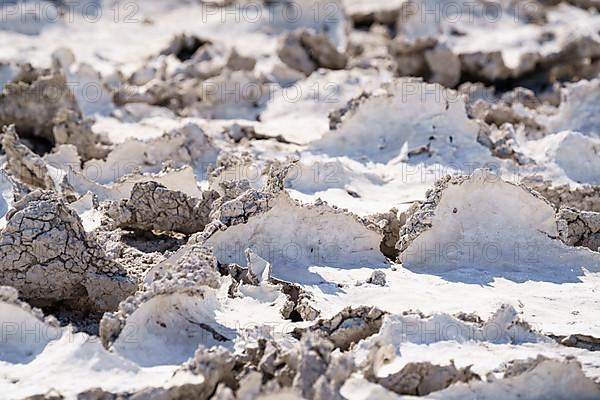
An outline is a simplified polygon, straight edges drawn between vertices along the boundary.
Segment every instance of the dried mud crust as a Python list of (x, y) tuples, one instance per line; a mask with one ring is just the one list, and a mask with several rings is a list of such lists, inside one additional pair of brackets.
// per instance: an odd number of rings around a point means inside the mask
[[(216, 398), (244, 398), (248, 393), (278, 396), (288, 394), (311, 400), (342, 399), (341, 389), (352, 376), (362, 376), (367, 380), (399, 395), (423, 396), (450, 388), (470, 388), (475, 385), (511, 384), (510, 378), (525, 377), (545, 362), (556, 366), (570, 365), (589, 391), (596, 385), (581, 374), (581, 365), (570, 358), (563, 362), (543, 357), (513, 361), (495, 370), (503, 377), (485, 380), (467, 367), (458, 367), (452, 362), (446, 365), (439, 365), (429, 362), (409, 362), (396, 372), (383, 377), (376, 374), (386, 343), (383, 338), (398, 340), (384, 335), (382, 324), (388, 314), (375, 308), (365, 307), (345, 308), (331, 319), (319, 320), (307, 329), (297, 329), (291, 335), (297, 339), (281, 337), (249, 336), (242, 351), (234, 352), (218, 346), (208, 348), (200, 347), (195, 354), (175, 372), (175, 377), (191, 374), (205, 377), (200, 383), (193, 383), (167, 388), (149, 388), (133, 393), (120, 393), (125, 398), (138, 398), (135, 396), (156, 396), (160, 398), (173, 399), (192, 397), (201, 399)], [(515, 311), (509, 307), (503, 307), (490, 318), (489, 322), (501, 323), (505, 317), (511, 317)], [(369, 354), (358, 364), (356, 356), (357, 345), (361, 347), (367, 346)], [(406, 312), (405, 317), (412, 317), (424, 322), (430, 317)], [(476, 321), (473, 326), (483, 326), (479, 317), (471, 316)], [(108, 392), (96, 391), (100, 395), (108, 395)], [(527, 325), (521, 320), (513, 323)], [(460, 382), (469, 386), (453, 385)]]
[(108, 310), (114, 307), (135, 290), (135, 284), (127, 275), (122, 267), (107, 258), (104, 252), (92, 236), (85, 232), (78, 216), (64, 201), (51, 192), (34, 191), (15, 203), (13, 208), (7, 215), (7, 225), (0, 233), (0, 266), (2, 283), (17, 288), (25, 299), (41, 306), (50, 306), (59, 303), (69, 308)]
[[(102, 23), (77, 26), (78, 38), (50, 55), (45, 48), (63, 28), (61, 24), (32, 36), (13, 35), (8, 64), (1, 64), (0, 123), (2, 134), (0, 213), (0, 285), (0, 305), (7, 321), (17, 315), (64, 332), (72, 328), (101, 338), (102, 347), (56, 342), (37, 353), (20, 343), (25, 356), (0, 374), (12, 393), (48, 392), (35, 398), (124, 399), (275, 399), (340, 400), (356, 397), (426, 396), (455, 399), (512, 397), (600, 398), (600, 386), (584, 375), (597, 372), (593, 357), (600, 347), (586, 306), (572, 312), (557, 294), (571, 285), (583, 300), (591, 298), (600, 260), (600, 191), (593, 162), (584, 164), (568, 143), (588, 147), (587, 160), (597, 155), (600, 54), (600, 18), (590, 9), (598, 0), (500, 1), (501, 20), (489, 22), (489, 3), (477, 1), (486, 11), (473, 15), (473, 4), (455, 4), (465, 18), (454, 23), (418, 13), (449, 5), (447, 0), (335, 0), (320, 11), (309, 0), (297, 3), (305, 17), (324, 10), (327, 21), (275, 21), (229, 25), (213, 19), (199, 27), (195, 2), (142, 4), (144, 20), (131, 26), (148, 34), (147, 41), (122, 24), (97, 32)], [(401, 258), (411, 245), (467, 244), (471, 239), (491, 240), (494, 245), (533, 239), (541, 245), (539, 269), (523, 262), (481, 262), (443, 266)], [(464, 177), (465, 169), (491, 162), (503, 173), (528, 165), (540, 167), (541, 180), (485, 186), (481, 171)], [(97, 105), (69, 86), (72, 79), (89, 79), (110, 94)], [(473, 288), (455, 304), (437, 304), (427, 296), (458, 287)], [(341, 168), (334, 182), (309, 175), (320, 163), (334, 160)], [(403, 181), (405, 170), (428, 170), (450, 166), (432, 188), (433, 177)], [(510, 360), (521, 351), (556, 354), (562, 361), (541, 357), (512, 361), (490, 371), (492, 359)], [(397, 297), (427, 309), (427, 313), (394, 304), (394, 314), (370, 305)], [(271, 257), (272, 243), (301, 250), (300, 258)], [(34, 368), (57, 353), (56, 381)], [(227, 15), (236, 0), (218, 0), (205, 5)], [(503, 303), (488, 319), (478, 316), (506, 298), (515, 300), (521, 309)], [(80, 382), (68, 382), (69, 365), (84, 367)], [(290, 2), (268, 1), (253, 5), (266, 12)], [(552, 325), (560, 336), (538, 331), (533, 322)], [(290, 184), (293, 159), (305, 178)], [(52, 67), (18, 66), (16, 59), (30, 59)], [(553, 291), (531, 304), (531, 293), (541, 289)], [(25, 300), (58, 318), (48, 317), (18, 298), (17, 289)], [(412, 286), (424, 296), (392, 292)], [(102, 172), (99, 183), (87, 176), (92, 168)], [(285, 97), (302, 88), (300, 102)], [(557, 305), (556, 312), (543, 313), (543, 304)], [(511, 297), (521, 290), (530, 294), (524, 300)], [(270, 329), (271, 316), (284, 332)], [(441, 324), (453, 330), (431, 334)], [(93, 44), (89, 34), (107, 39)], [(47, 390), (61, 384), (66, 393)], [(577, 354), (583, 365), (563, 354)], [(238, 326), (252, 318), (252, 328)], [(565, 133), (579, 142), (563, 141)], [(521, 315), (531, 315), (531, 326)]]
[(163, 185), (150, 181), (135, 184), (128, 199), (117, 203), (113, 202), (107, 208), (106, 214), (112, 219), (115, 226), (124, 229), (147, 231), (157, 230), (178, 232), (188, 234), (202, 231), (209, 222), (209, 215), (215, 200), (219, 197), (218, 193), (211, 191), (202, 192), (202, 199), (195, 198), (178, 191), (169, 190)]

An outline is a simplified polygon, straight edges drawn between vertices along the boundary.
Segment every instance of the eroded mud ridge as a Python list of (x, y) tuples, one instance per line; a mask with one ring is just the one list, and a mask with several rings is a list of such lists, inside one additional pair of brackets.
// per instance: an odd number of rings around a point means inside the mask
[(4, 399), (68, 399), (91, 400), (260, 399), (353, 400), (410, 398), (445, 399), (600, 399), (600, 8), (596, 0), (452, 1), (448, 0), (90, 1), (79, 3), (42, 0), (0, 1), (0, 270), (0, 396)]

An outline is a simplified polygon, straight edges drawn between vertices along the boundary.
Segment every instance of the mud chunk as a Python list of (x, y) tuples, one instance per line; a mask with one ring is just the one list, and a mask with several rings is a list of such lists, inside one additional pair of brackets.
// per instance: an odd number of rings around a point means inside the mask
[[(356, 308), (346, 307), (332, 318), (328, 320), (320, 320), (308, 329), (308, 332), (321, 335), (331, 341), (335, 348), (338, 348), (344, 351), (348, 350), (352, 345), (357, 343), (361, 340), (378, 332), (382, 324), (382, 319), (385, 314), (384, 312), (375, 307), (360, 306)], [(296, 336), (302, 331), (295, 331)]]
[(306, 75), (308, 75), (320, 67), (331, 69), (343, 69), (347, 63), (347, 59), (346, 55), (338, 51), (325, 34), (321, 33), (316, 33), (306, 30), (298, 30), (285, 34), (280, 43), (277, 53), (282, 61), (287, 65), (292, 68), (302, 72)]
[(567, 244), (574, 246), (583, 246), (595, 251), (599, 251), (600, 245), (600, 212), (580, 211), (573, 208), (562, 208), (557, 215), (557, 224), (561, 239)]
[(77, 214), (52, 192), (44, 192), (38, 190), (26, 196), (14, 204), (14, 209), (7, 214), (7, 226), (0, 234), (0, 275), (2, 283), (13, 286), (21, 292), (24, 298), (33, 304), (42, 306), (60, 303), (74, 308), (104, 310), (111, 309), (135, 290), (135, 284), (125, 273), (122, 267), (108, 259), (102, 249), (92, 237), (86, 233)]
[(382, 271), (377, 270), (372, 272), (372, 274), (367, 281), (367, 283), (368, 283), (381, 286), (385, 286), (386, 284), (386, 276), (384, 272)]
[(401, 395), (410, 395), (423, 396), (436, 391), (444, 389), (457, 382), (467, 382), (474, 379), (479, 380), (479, 376), (470, 371), (470, 367), (462, 368), (456, 368), (454, 364), (443, 366), (435, 365), (428, 362), (416, 362), (414, 363), (409, 363), (398, 372), (392, 374), (384, 378), (380, 378), (376, 379), (377, 383), (394, 392)]
[[(118, 338), (130, 318), (134, 318), (137, 310), (144, 316), (147, 325), (139, 329), (148, 329), (148, 335), (160, 338), (174, 332), (167, 331), (167, 327), (175, 332), (182, 332), (189, 328), (189, 345), (193, 347), (192, 352), (196, 350), (198, 343), (212, 336), (216, 342), (221, 342), (224, 336), (210, 329), (209, 321), (200, 321), (203, 326), (195, 325), (192, 319), (196, 314), (205, 315), (203, 319), (208, 318), (215, 303), (211, 289), (218, 288), (219, 284), (216, 259), (210, 250), (196, 244), (190, 244), (181, 248), (170, 257), (152, 268), (146, 275), (143, 288), (119, 304), (118, 312), (105, 313), (100, 323), (100, 336), (104, 346), (108, 347)], [(170, 324), (158, 332), (153, 330), (156, 324), (171, 317)], [(127, 351), (128, 342), (126, 337), (120, 344), (121, 348)], [(200, 333), (193, 334), (200, 328)]]
[(23, 183), (39, 188), (49, 190), (54, 190), (56, 185), (46, 164), (41, 157), (32, 152), (29, 148), (20, 142), (13, 124), (3, 129), (2, 142), (2, 146), (7, 156), (7, 165), (5, 169)]
[(213, 202), (220, 196), (214, 191), (203, 192), (203, 199), (197, 199), (182, 192), (171, 190), (156, 182), (149, 181), (135, 184), (131, 192), (130, 198), (117, 203), (111, 203), (107, 210), (108, 216), (112, 218), (116, 226), (125, 229), (141, 230), (150, 231), (154, 230), (179, 232), (188, 234), (201, 231), (209, 221), (209, 215)]
[(368, 217), (368, 220), (371, 221), (381, 228), (384, 236), (380, 248), (381, 252), (388, 258), (394, 261), (398, 255), (398, 252), (395, 246), (399, 239), (399, 235), (400, 229), (406, 221), (406, 217), (405, 213), (398, 213), (398, 210), (394, 208), (388, 212), (376, 214)]
[(227, 61), (227, 67), (235, 71), (239, 70), (252, 71), (256, 64), (256, 59), (252, 57), (243, 56), (238, 53), (234, 47), (231, 52)]

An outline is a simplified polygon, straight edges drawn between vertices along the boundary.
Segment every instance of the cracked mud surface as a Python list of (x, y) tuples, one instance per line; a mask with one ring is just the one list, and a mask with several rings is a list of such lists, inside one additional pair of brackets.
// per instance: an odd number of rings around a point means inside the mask
[(0, 386), (5, 399), (228, 399), (348, 400), (414, 398), (439, 399), (600, 399), (600, 70), (600, 9), (596, 0), (457, 2), (443, 0), (217, 1), (88, 2), (72, 5), (55, 1), (0, 2), (0, 328)]

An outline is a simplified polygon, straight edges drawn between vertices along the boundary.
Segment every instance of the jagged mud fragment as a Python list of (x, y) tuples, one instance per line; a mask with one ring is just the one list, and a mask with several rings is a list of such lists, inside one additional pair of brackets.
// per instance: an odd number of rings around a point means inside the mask
[[(183, 247), (171, 257), (150, 270), (147, 275), (144, 288), (120, 304), (118, 312), (105, 314), (100, 324), (100, 336), (104, 345), (109, 346), (125, 357), (147, 366), (182, 362), (189, 358), (200, 345), (208, 348), (214, 345), (230, 345), (235, 333), (227, 330), (215, 321), (215, 313), (219, 306), (214, 290), (219, 285), (216, 261), (210, 250), (197, 245)], [(151, 351), (152, 343), (160, 343), (166, 351), (156, 352)]]
[(193, 198), (181, 192), (169, 190), (163, 185), (150, 181), (135, 184), (128, 200), (123, 200), (118, 203), (113, 203), (108, 207), (107, 214), (114, 222), (115, 226), (124, 229), (128, 229), (150, 231), (154, 230), (179, 232), (189, 234), (202, 231), (209, 220), (209, 215), (213, 202), (219, 197), (217, 193), (212, 191), (202, 192), (203, 199)]
[(366, 0), (345, 0), (343, 3), (345, 7), (345, 11), (353, 22), (355, 26), (368, 26), (374, 24), (380, 24), (391, 25), (395, 23), (399, 15), (402, 6), (405, 0), (393, 0), (379, 3)]
[(559, 232), (563, 241), (568, 244), (574, 246), (583, 246), (595, 251), (600, 251), (600, 213), (581, 211), (571, 208), (562, 208), (557, 215), (557, 221)]
[(108, 259), (102, 249), (91, 236), (86, 233), (77, 214), (51, 192), (35, 191), (16, 202), (13, 209), (7, 214), (7, 224), (0, 234), (0, 266), (2, 282), (17, 288), (28, 301), (42, 306), (62, 304), (68, 308), (106, 310), (113, 308), (123, 299), (135, 290), (135, 284), (126, 274), (121, 266)]
[[(519, 273), (529, 270), (539, 270), (540, 265), (544, 265), (545, 271), (553, 270), (568, 275), (568, 270), (564, 269), (565, 263), (573, 268), (591, 268), (595, 271), (600, 265), (600, 260), (597, 255), (584, 249), (569, 248), (557, 239), (559, 235), (555, 220), (555, 212), (552, 206), (538, 194), (524, 187), (509, 183), (487, 170), (476, 170), (472, 176), (448, 177), (437, 182), (435, 188), (428, 192), (426, 202), (413, 205), (406, 223), (402, 228), (397, 246), (401, 254), (399, 258), (405, 265), (431, 270), (432, 266), (448, 270), (466, 267), (489, 271), (513, 270), (515, 275), (507, 271), (504, 276), (511, 276), (519, 281)], [(494, 257), (482, 250), (491, 246), (495, 248)], [(519, 249), (518, 254), (514, 252), (515, 247)], [(469, 245), (472, 250), (464, 251)], [(484, 227), (480, 221), (486, 221)]]
[(554, 339), (559, 343), (565, 346), (569, 347), (573, 347), (585, 349), (592, 351), (600, 351), (600, 339), (589, 335), (576, 334), (572, 334), (567, 336), (550, 336)]
[(41, 70), (33, 69), (29, 71), (31, 76), (26, 79), (22, 71), (21, 76), (17, 76), (14, 83), (10, 83), (5, 86), (3, 92), (0, 96), (0, 125), (6, 125), (15, 124), (18, 130), (32, 137), (39, 137), (53, 144), (52, 130), (54, 119), (61, 109), (78, 110), (76, 101), (67, 84), (66, 77), (57, 71)]
[(4, 128), (2, 138), (2, 146), (7, 156), (7, 161), (6, 170), (21, 182), (29, 186), (33, 189), (37, 188), (47, 190), (56, 191), (73, 200), (74, 195), (74, 191), (66, 179), (64, 172), (47, 164), (44, 160), (19, 141), (14, 124)]
[(393, 209), (388, 212), (376, 214), (369, 216), (368, 219), (373, 222), (382, 229), (384, 236), (380, 248), (382, 253), (391, 260), (396, 260), (398, 253), (398, 251), (395, 246), (399, 239), (399, 234), (401, 226), (406, 222), (406, 215), (403, 213), (399, 213), (397, 209)]
[(351, 346), (368, 337), (376, 333), (380, 330), (385, 313), (377, 308), (367, 307), (354, 308), (348, 307), (329, 320), (319, 320), (308, 329), (308, 333), (317, 335), (315, 337), (326, 337), (335, 347), (343, 351), (347, 351)]
[(83, 118), (75, 95), (72, 90), (67, 77), (58, 70), (41, 70), (33, 69), (28, 71), (22, 70), (13, 83), (7, 84), (0, 96), (0, 126), (14, 124), (18, 132), (32, 141), (32, 148), (39, 153), (48, 151), (53, 145), (66, 144), (72, 144), (76, 146), (80, 154), (86, 159), (106, 156), (108, 149), (91, 130), (92, 121)]

